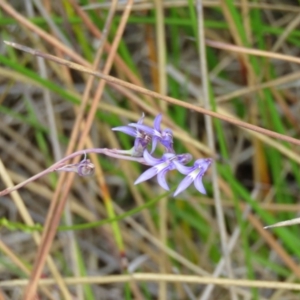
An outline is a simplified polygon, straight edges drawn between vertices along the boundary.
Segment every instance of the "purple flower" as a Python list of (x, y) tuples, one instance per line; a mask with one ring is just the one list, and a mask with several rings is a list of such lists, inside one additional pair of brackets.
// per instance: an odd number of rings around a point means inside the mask
[[(132, 136), (135, 137), (134, 147), (130, 150), (126, 151), (120, 150), (121, 154), (131, 155), (143, 161), (139, 161), (150, 166), (152, 166), (137, 178), (135, 184), (148, 180), (157, 175), (157, 180), (160, 186), (166, 190), (170, 190), (166, 180), (166, 176), (167, 172), (176, 169), (181, 173), (187, 176), (181, 181), (174, 194), (175, 197), (193, 183), (200, 193), (207, 194), (202, 182), (202, 178), (212, 162), (210, 158), (204, 159), (199, 159), (195, 161), (194, 166), (190, 167), (185, 166), (192, 158), (190, 154), (182, 154), (178, 155), (174, 152), (173, 145), (173, 134), (171, 129), (167, 129), (161, 130), (162, 113), (157, 115), (154, 120), (153, 127), (148, 126), (143, 124), (144, 114), (143, 114), (141, 119), (136, 123), (131, 123), (126, 126), (115, 127), (113, 130), (120, 131)], [(160, 159), (152, 157), (152, 154), (155, 150), (158, 143), (161, 143), (165, 148), (165, 153)], [(147, 147), (152, 140), (152, 146), (151, 153), (148, 152)]]
[(174, 198), (176, 196), (188, 187), (189, 187), (192, 182), (194, 182), (194, 184), (195, 188), (201, 193), (206, 195), (206, 191), (204, 187), (202, 182), (202, 178), (205, 173), (211, 164), (213, 159), (207, 158), (203, 159), (199, 159), (195, 161), (194, 166), (190, 167), (185, 166), (178, 162), (179, 161), (174, 161), (173, 163), (176, 167), (179, 172), (185, 175), (187, 175), (181, 182), (177, 188), (174, 194)]
[(160, 127), (160, 125), (162, 118), (162, 114), (160, 114), (155, 117), (154, 121), (153, 128), (150, 127), (146, 125), (133, 123), (129, 124), (129, 126), (131, 126), (141, 130), (146, 133), (152, 137), (152, 148), (151, 153), (153, 153), (156, 148), (158, 142), (160, 142), (165, 148), (167, 153), (174, 153), (173, 144), (173, 134), (171, 130), (169, 129), (165, 129), (162, 131)]
[(175, 161), (177, 161), (180, 165), (188, 163), (192, 157), (189, 153), (185, 154), (177, 155), (173, 153), (166, 153), (159, 159), (152, 157), (150, 153), (145, 148), (143, 157), (148, 165), (153, 166), (147, 170), (142, 174), (141, 174), (135, 182), (135, 184), (145, 181), (157, 175), (157, 180), (160, 186), (165, 190), (169, 190), (169, 187), (166, 181), (166, 176), (167, 172), (176, 168)]
[(169, 130), (168, 128), (162, 131), (162, 133), (160, 141), (164, 146), (167, 152), (169, 152), (174, 153), (173, 144), (173, 133), (170, 128)]
[[(151, 135), (150, 135), (139, 128), (134, 128), (131, 126), (118, 126), (120, 127), (115, 127), (111, 129), (115, 131), (120, 131), (129, 135), (135, 137), (134, 146), (132, 150), (132, 156), (139, 157), (143, 156), (143, 151), (144, 151), (151, 140)], [(144, 118), (144, 114), (142, 114), (142, 116), (139, 120), (135, 125), (144, 126), (146, 125), (142, 125)]]

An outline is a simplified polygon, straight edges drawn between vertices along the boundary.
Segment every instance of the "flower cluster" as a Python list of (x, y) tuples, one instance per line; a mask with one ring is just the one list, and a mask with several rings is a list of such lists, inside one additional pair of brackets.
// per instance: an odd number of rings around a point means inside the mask
[[(207, 194), (202, 182), (202, 178), (212, 162), (212, 159), (208, 158), (196, 160), (193, 166), (185, 166), (192, 160), (192, 156), (188, 153), (182, 154), (176, 154), (173, 148), (173, 134), (171, 129), (161, 129), (162, 114), (157, 115), (152, 128), (143, 124), (144, 118), (144, 113), (141, 119), (136, 123), (131, 123), (126, 126), (115, 127), (113, 130), (122, 132), (134, 137), (135, 139), (133, 148), (129, 150), (125, 150), (102, 148), (95, 148), (80, 150), (69, 155), (63, 158), (44, 170), (28, 179), (12, 187), (7, 188), (0, 192), (0, 197), (10, 193), (43, 176), (51, 172), (56, 171), (74, 172), (81, 176), (89, 176), (94, 174), (95, 168), (94, 164), (87, 158), (87, 154), (92, 153), (105, 155), (116, 158), (134, 161), (147, 165), (151, 167), (138, 177), (134, 184), (142, 182), (157, 176), (158, 183), (164, 190), (170, 190), (166, 180), (166, 176), (168, 172), (175, 169), (186, 176), (177, 187), (174, 196), (178, 195), (193, 183), (196, 189), (201, 193)], [(161, 158), (155, 158), (152, 155), (159, 143), (163, 146), (165, 151)], [(83, 159), (77, 163), (68, 164), (69, 159), (70, 160), (80, 155), (84, 155)], [(151, 144), (151, 151), (147, 151)]]
[[(188, 153), (182, 154), (176, 154), (173, 148), (173, 134), (171, 129), (167, 129), (161, 130), (162, 114), (157, 115), (154, 121), (153, 128), (143, 124), (144, 118), (144, 113), (141, 119), (136, 123), (131, 123), (126, 126), (121, 126), (113, 128), (114, 131), (120, 131), (134, 137), (135, 139), (133, 148), (128, 153), (135, 157), (143, 157), (145, 165), (152, 166), (137, 178), (135, 184), (145, 181), (157, 175), (157, 180), (160, 186), (165, 190), (169, 190), (169, 187), (166, 181), (166, 176), (167, 172), (175, 169), (186, 176), (178, 186), (174, 194), (176, 196), (183, 191), (193, 183), (196, 189), (203, 194), (207, 194), (202, 182), (202, 178), (213, 161), (209, 158), (199, 159), (195, 161), (193, 166), (185, 166), (192, 160), (192, 156)], [(165, 152), (160, 159), (152, 156), (158, 144), (163, 145)], [(151, 143), (151, 152), (148, 151), (148, 147)]]

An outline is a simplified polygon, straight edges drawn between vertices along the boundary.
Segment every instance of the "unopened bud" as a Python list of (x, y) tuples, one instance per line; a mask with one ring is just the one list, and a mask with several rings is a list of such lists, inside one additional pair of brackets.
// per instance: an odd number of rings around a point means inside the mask
[(81, 161), (78, 165), (78, 169), (77, 170), (79, 176), (89, 176), (93, 175), (95, 171), (95, 167), (93, 163), (89, 160), (89, 159)]

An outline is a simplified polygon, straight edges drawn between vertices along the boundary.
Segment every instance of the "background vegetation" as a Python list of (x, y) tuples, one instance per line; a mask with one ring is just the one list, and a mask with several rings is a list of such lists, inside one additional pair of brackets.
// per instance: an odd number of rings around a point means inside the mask
[[(190, 152), (194, 158), (213, 157), (213, 166), (203, 179), (208, 195), (200, 195), (193, 186), (175, 198), (161, 190), (155, 179), (135, 186), (134, 181), (146, 168), (137, 163), (90, 155), (96, 171), (94, 176), (82, 178), (72, 173), (52, 173), (0, 199), (1, 233), (0, 246), (0, 285), (3, 299), (31, 299), (35, 293), (38, 299), (299, 299), (300, 255), (299, 225), (265, 231), (264, 226), (296, 217), (300, 209), (299, 143), (295, 140), (289, 142), (271, 137), (257, 127), (253, 130), (245, 129), (248, 123), (298, 139), (300, 134), (299, 67), (300, 7), (298, 1), (195, 1), (191, 0), (139, 1), (52, 1), (46, 0), (10, 1), (0, 0), (0, 190), (21, 182), (45, 169), (68, 153), (92, 147), (127, 149), (132, 147), (133, 139), (121, 133), (111, 132), (110, 128), (138, 121), (143, 111), (146, 115), (145, 123), (151, 125), (157, 113), (163, 112), (163, 126), (174, 130), (176, 153)], [(4, 44), (4, 40), (15, 42), (118, 78), (133, 85), (113, 84), (80, 71), (37, 57)], [(159, 97), (139, 92), (138, 86), (180, 100), (165, 102)], [(175, 172), (168, 175), (168, 183), (175, 189), (183, 176)], [(222, 119), (208, 117), (199, 111), (201, 107), (216, 112)], [(87, 225), (85, 229), (75, 226), (101, 220), (101, 224)], [(71, 226), (72, 230), (57, 230), (58, 225)], [(34, 228), (35, 223), (43, 224), (43, 233)]]

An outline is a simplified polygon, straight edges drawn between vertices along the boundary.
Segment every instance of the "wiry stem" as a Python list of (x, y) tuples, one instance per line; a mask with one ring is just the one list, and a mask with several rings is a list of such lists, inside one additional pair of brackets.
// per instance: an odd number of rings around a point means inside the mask
[[(89, 153), (103, 154), (115, 158), (129, 160), (138, 162), (142, 164), (148, 165), (146, 161), (145, 161), (143, 157), (136, 157), (125, 155), (126, 154), (130, 154), (130, 150), (123, 150), (103, 148), (93, 148), (89, 149), (86, 149), (75, 152), (65, 157), (52, 165), (48, 168), (35, 175), (16, 185), (12, 187), (7, 188), (0, 192), (0, 197), (8, 194), (12, 192), (21, 188), (31, 182), (54, 171), (60, 171), (64, 167), (66, 162), (71, 159), (80, 155), (85, 155)], [(67, 171), (69, 170), (64, 170)]]
[(203, 114), (211, 116), (230, 123), (259, 133), (297, 145), (300, 145), (300, 140), (295, 138), (278, 133), (255, 125), (250, 124), (222, 114), (208, 110), (199, 106), (192, 105), (192, 104), (177, 100), (177, 99), (157, 93), (124, 81), (119, 79), (90, 69), (83, 66), (54, 56), (13, 42), (4, 41), (4, 43), (13, 47), (20, 50), (24, 51), (33, 55), (41, 57), (69, 67), (70, 68), (92, 75), (105, 80), (112, 85), (119, 85), (133, 90), (140, 93), (157, 98), (170, 103), (196, 111)]

